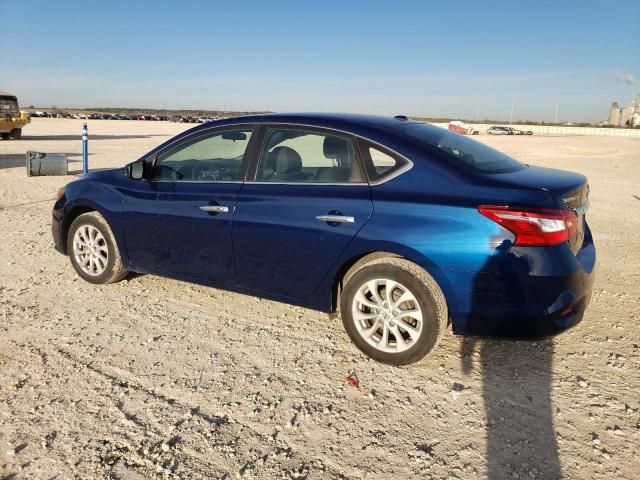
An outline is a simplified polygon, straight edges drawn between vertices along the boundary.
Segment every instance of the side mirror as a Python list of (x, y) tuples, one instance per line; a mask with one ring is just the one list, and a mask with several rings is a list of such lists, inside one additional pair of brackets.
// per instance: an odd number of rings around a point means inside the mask
[(130, 178), (137, 180), (143, 179), (144, 175), (144, 162), (145, 161), (141, 160), (133, 163), (129, 165), (129, 174)]

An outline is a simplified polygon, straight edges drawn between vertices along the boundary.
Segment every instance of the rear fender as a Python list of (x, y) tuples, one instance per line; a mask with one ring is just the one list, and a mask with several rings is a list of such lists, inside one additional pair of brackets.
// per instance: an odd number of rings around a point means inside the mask
[(456, 304), (457, 298), (454, 288), (446, 274), (426, 256), (420, 252), (401, 244), (390, 242), (363, 243), (357, 242), (351, 244), (349, 248), (345, 251), (324, 279), (314, 294), (313, 303), (318, 310), (331, 312), (335, 312), (339, 304), (338, 300), (344, 278), (348, 279), (348, 275), (356, 270), (359, 266), (384, 257), (398, 257), (406, 259), (418, 265), (431, 275), (441, 288), (449, 304)]

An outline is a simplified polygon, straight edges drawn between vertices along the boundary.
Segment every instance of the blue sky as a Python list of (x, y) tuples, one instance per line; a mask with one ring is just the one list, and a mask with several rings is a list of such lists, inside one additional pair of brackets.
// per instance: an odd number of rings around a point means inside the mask
[(17, 94), (23, 105), (80, 107), (103, 106), (292, 111), (340, 111), (476, 118), (508, 119), (514, 101), (514, 119), (553, 120), (558, 103), (560, 121), (597, 121), (606, 118), (611, 101), (627, 104), (640, 92), (640, 46), (637, 29), (640, 1), (459, 1), (318, 1), (312, 2), (274, 1), (80, 1), (0, 0), (0, 88)]

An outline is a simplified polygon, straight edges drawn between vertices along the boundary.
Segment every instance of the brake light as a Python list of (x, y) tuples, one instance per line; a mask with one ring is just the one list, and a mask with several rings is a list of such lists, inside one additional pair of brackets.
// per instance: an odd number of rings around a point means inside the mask
[(484, 205), (478, 208), (479, 212), (512, 232), (515, 236), (514, 245), (523, 246), (548, 246), (557, 245), (567, 241), (577, 235), (578, 220), (575, 212), (568, 210), (540, 209), (525, 209), (515, 207)]

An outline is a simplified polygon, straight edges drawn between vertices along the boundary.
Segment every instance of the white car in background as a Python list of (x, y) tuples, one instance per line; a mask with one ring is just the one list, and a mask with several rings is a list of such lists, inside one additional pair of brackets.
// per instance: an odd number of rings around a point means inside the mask
[(487, 133), (493, 135), (511, 135), (513, 134), (508, 127), (493, 126), (488, 129), (487, 128)]
[(493, 126), (487, 129), (487, 133), (493, 135), (531, 135), (534, 133), (530, 130), (526, 130), (526, 131), (513, 128), (514, 127), (500, 126)]

